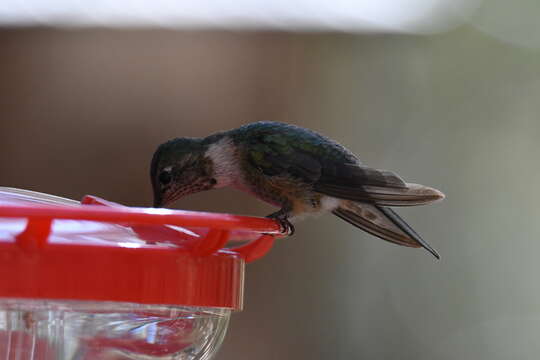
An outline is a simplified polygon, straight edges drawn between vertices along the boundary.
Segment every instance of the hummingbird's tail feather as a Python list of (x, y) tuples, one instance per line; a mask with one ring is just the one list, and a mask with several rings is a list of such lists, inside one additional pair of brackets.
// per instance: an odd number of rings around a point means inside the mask
[(366, 203), (357, 203), (349, 201), (343, 201), (342, 205), (333, 210), (332, 213), (337, 216), (355, 226), (369, 233), (382, 239), (399, 245), (418, 248), (423, 247), (439, 260), (439, 254), (408, 225), (399, 215), (389, 208)]

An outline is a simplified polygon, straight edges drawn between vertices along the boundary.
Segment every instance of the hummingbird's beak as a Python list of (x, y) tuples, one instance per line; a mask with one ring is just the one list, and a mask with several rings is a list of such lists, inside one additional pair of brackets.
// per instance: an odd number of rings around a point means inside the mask
[(164, 193), (158, 190), (154, 193), (154, 196), (153, 207), (156, 208), (164, 207), (173, 202), (178, 198), (174, 196), (174, 193), (171, 197), (171, 193)]
[(162, 196), (160, 192), (159, 191), (155, 191), (154, 194), (153, 207), (156, 208), (162, 207), (164, 205), (163, 202)]

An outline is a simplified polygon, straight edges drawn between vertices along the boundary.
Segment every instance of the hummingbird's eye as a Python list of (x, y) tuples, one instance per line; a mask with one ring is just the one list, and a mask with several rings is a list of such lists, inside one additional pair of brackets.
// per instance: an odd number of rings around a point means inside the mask
[(162, 171), (159, 175), (159, 180), (162, 185), (166, 185), (171, 182), (172, 178), (170, 171)]

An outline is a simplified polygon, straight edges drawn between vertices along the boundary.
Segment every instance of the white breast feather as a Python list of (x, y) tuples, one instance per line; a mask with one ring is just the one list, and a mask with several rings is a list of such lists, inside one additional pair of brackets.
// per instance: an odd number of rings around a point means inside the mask
[(323, 196), (321, 199), (321, 211), (324, 212), (331, 211), (335, 209), (339, 206), (342, 201), (341, 199), (336, 198), (328, 196)]
[(212, 160), (214, 168), (214, 176), (217, 182), (215, 187), (223, 187), (233, 185), (240, 179), (242, 178), (240, 166), (238, 162), (238, 157), (235, 153), (236, 149), (232, 141), (229, 137), (225, 137), (210, 146), (206, 152), (206, 155)]

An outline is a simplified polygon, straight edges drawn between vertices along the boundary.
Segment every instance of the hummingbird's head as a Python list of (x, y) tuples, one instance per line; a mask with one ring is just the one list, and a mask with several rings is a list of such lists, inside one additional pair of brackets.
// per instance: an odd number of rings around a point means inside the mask
[(207, 145), (204, 144), (202, 139), (192, 138), (177, 138), (160, 145), (154, 154), (152, 159), (150, 173), (154, 197), (154, 207), (159, 207), (167, 205), (184, 196), (213, 188), (217, 182), (214, 176), (213, 163), (211, 159), (206, 155)]

